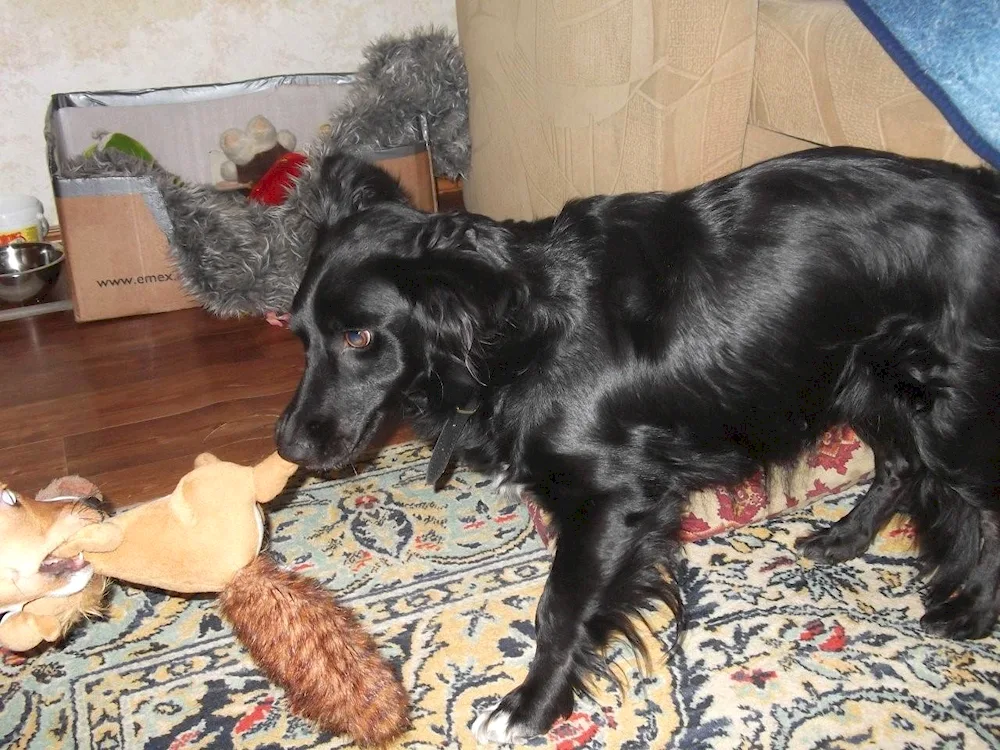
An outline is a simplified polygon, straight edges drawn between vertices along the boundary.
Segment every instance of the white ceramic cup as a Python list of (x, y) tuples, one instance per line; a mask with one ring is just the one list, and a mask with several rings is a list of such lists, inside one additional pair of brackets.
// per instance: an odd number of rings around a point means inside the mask
[(15, 242), (38, 242), (43, 241), (50, 226), (44, 216), (44, 210), (41, 202), (31, 195), (0, 194), (0, 246), (11, 244)]

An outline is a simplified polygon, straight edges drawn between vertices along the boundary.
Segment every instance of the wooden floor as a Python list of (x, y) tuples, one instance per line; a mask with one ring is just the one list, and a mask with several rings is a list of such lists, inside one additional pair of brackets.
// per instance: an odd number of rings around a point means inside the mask
[[(140, 317), (76, 324), (68, 312), (0, 323), (0, 360), (3, 370), (0, 393), (5, 405), (0, 440), (0, 481), (29, 496), (56, 477), (74, 473), (94, 481), (114, 505), (125, 505), (169, 493), (200, 452), (210, 451), (221, 458), (242, 463), (255, 462), (274, 450), (273, 431), (275, 422), (296, 387), (303, 362), (302, 346), (289, 331), (268, 325), (262, 319), (220, 320), (197, 308)], [(407, 440), (412, 434), (403, 426), (389, 440)]]
[(197, 308), (155, 315), (81, 324), (74, 324), (71, 313), (58, 313), (0, 324), (0, 354), (3, 372), (0, 389), (4, 405), (0, 444), (0, 478), (19, 491), (32, 494), (53, 478), (66, 474), (78, 474), (94, 481), (115, 503), (128, 503), (168, 493), (199, 452), (211, 451), (228, 460), (253, 462), (273, 450), (272, 426), (296, 386), (303, 359), (300, 343), (286, 330), (268, 326), (262, 319), (218, 320)]
[[(289, 331), (266, 324), (262, 318), (224, 321), (196, 308), (161, 314), (77, 324), (69, 311), (0, 323), (0, 481), (29, 496), (57, 477), (75, 473), (96, 483), (111, 503), (125, 505), (169, 493), (200, 452), (209, 451), (226, 460), (251, 464), (274, 450), (274, 423), (294, 392), (304, 360), (300, 343)], [(439, 182), (441, 210), (460, 209), (463, 205), (460, 185)], [(409, 439), (412, 435), (404, 426), (389, 441)]]

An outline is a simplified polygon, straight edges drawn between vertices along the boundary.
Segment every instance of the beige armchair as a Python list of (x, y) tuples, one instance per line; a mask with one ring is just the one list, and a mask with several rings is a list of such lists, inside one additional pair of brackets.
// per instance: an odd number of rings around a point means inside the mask
[(457, 0), (459, 33), (469, 70), (473, 163), (463, 192), (467, 208), (499, 218), (531, 218), (553, 213), (569, 198), (586, 194), (683, 188), (778, 154), (820, 145), (850, 144), (975, 164), (981, 162), (959, 139), (934, 106), (908, 80), (841, 0)]

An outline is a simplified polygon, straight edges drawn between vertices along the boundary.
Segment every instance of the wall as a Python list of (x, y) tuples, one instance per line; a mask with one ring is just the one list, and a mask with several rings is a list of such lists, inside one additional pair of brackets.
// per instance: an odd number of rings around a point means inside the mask
[(0, 0), (0, 188), (0, 192), (31, 193), (41, 198), (53, 223), (55, 215), (46, 163), (43, 133), (44, 116), (50, 95), (57, 92), (154, 87), (230, 81), (284, 73), (353, 71), (358, 66), (364, 45), (381, 34), (407, 32), (418, 26), (433, 24), (455, 29), (455, 0)]

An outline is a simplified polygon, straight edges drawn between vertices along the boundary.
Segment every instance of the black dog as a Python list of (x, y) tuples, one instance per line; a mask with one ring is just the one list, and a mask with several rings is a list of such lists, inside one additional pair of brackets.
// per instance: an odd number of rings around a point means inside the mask
[(615, 632), (638, 640), (630, 616), (660, 599), (681, 616), (680, 592), (660, 571), (673, 565), (680, 515), (692, 490), (742, 480), (764, 464), (790, 461), (834, 423), (850, 423), (876, 453), (876, 481), (851, 514), (801, 547), (813, 559), (836, 562), (860, 555), (894, 510), (912, 513), (930, 578), (923, 621), (929, 632), (958, 638), (983, 637), (997, 620), (1000, 542), (1000, 180), (994, 172), (852, 149), (826, 149), (778, 158), (684, 192), (596, 197), (570, 202), (557, 217), (533, 223), (499, 223), (474, 214), (427, 215), (394, 203), (377, 204), (333, 226), (315, 253), (294, 303), (292, 326), (307, 348), (304, 378), (276, 430), (281, 455), (317, 470), (344, 465), (363, 449), (387, 417), (401, 410), (431, 440), (445, 430), (465, 461), (525, 485), (557, 521), (560, 542), (536, 615), (537, 650), (525, 681), (476, 725), (478, 738), (495, 742), (540, 733), (569, 711), (589, 671), (601, 668), (601, 649)]

